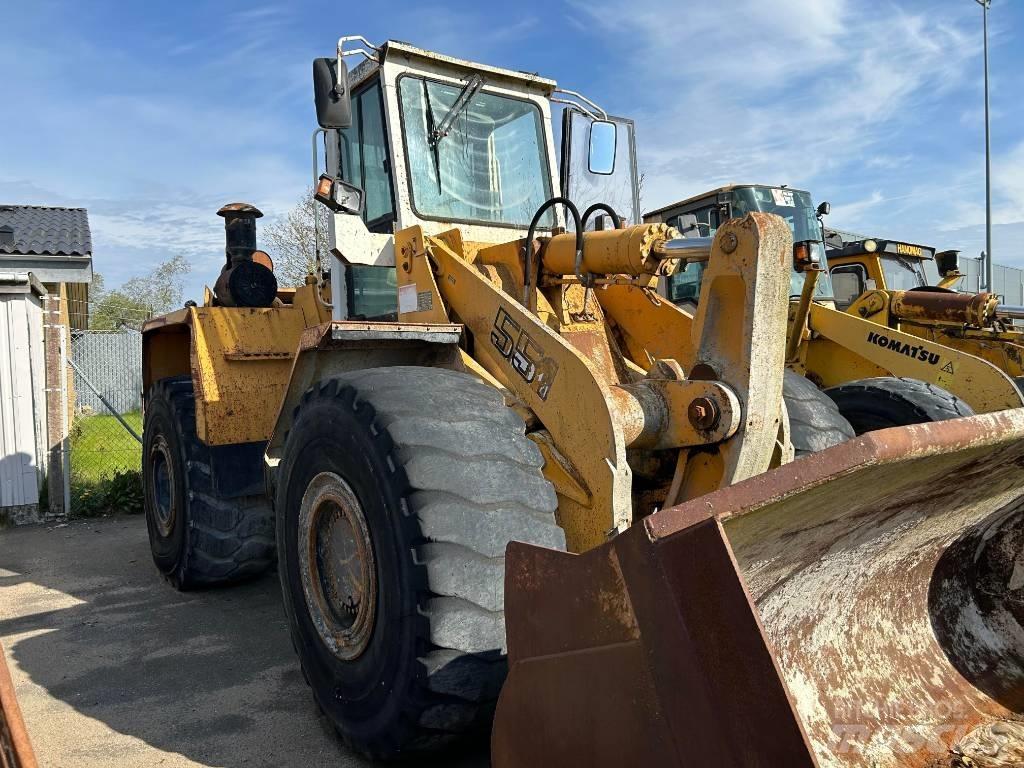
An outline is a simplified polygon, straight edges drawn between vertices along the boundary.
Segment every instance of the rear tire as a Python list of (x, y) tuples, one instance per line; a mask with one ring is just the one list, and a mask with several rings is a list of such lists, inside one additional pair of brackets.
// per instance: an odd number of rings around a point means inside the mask
[(526, 436), (524, 422), (504, 405), (500, 392), (465, 374), (436, 368), (393, 367), (363, 370), (321, 382), (303, 395), (286, 440), (277, 483), (279, 573), (294, 646), (317, 703), (349, 745), (376, 760), (442, 747), (467, 732), (489, 726), (506, 669), (503, 603), (505, 546), (512, 539), (564, 550), (564, 534), (553, 519), (557, 503), (552, 485), (541, 475), (542, 455)]
[(939, 421), (974, 415), (973, 409), (965, 402), (938, 386), (914, 379), (891, 377), (877, 377), (854, 381), (824, 390), (831, 397), (858, 435), (884, 428)]
[(273, 564), (275, 555), (273, 512), (268, 500), (262, 495), (223, 499), (215, 493), (209, 449), (196, 436), (194, 393), (191, 377), (183, 376), (158, 380), (147, 393), (143, 438), (143, 476), (145, 513), (152, 555), (158, 570), (178, 590), (238, 581), (261, 574)]
[(784, 372), (783, 393), (790, 424), (790, 438), (794, 448), (795, 459), (839, 444), (855, 436), (854, 429), (840, 412), (834, 401), (823, 392), (810, 380), (790, 370)]

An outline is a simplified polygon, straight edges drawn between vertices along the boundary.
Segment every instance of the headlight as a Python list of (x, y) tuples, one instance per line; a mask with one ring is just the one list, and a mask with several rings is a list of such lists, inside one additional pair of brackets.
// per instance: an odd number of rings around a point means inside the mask
[(333, 211), (356, 215), (361, 215), (363, 202), (363, 190), (340, 179), (336, 179), (324, 174), (318, 180), (314, 196), (316, 200), (323, 203)]
[(877, 243), (874, 239), (871, 239), (864, 241), (863, 246), (865, 251), (869, 253), (874, 253), (877, 249)]

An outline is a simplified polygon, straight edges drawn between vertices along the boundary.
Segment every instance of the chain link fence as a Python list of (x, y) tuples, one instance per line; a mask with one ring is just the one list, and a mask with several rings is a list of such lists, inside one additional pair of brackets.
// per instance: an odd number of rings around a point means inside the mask
[(86, 330), (72, 332), (69, 360), (72, 376), (69, 394), (72, 418), (70, 429), (70, 466), (71, 514), (78, 516), (89, 516), (114, 512), (138, 512), (142, 506), (141, 471), (141, 451), (142, 335), (138, 329), (122, 323), (116, 330)]

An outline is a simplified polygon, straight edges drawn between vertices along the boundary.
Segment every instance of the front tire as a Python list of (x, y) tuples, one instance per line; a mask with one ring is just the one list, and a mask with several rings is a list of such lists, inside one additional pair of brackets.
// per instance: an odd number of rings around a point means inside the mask
[(916, 379), (891, 377), (876, 377), (848, 382), (825, 390), (825, 394), (832, 398), (839, 410), (850, 423), (858, 435), (884, 428), (939, 421), (974, 415), (973, 409), (966, 403), (942, 388)]
[(828, 448), (855, 437), (854, 428), (840, 412), (835, 403), (810, 380), (790, 370), (785, 370), (783, 382), (783, 396), (790, 422), (790, 437), (796, 459)]
[(222, 498), (216, 494), (209, 448), (196, 436), (193, 382), (189, 376), (179, 376), (158, 380), (147, 393), (143, 438), (143, 477), (145, 513), (153, 560), (161, 574), (178, 590), (238, 581), (261, 574), (273, 564), (275, 555), (273, 512), (268, 500), (262, 495)]
[(495, 389), (466, 374), (435, 368), (391, 367), (346, 374), (320, 383), (303, 395), (286, 440), (277, 483), (279, 573), (294, 644), (318, 705), (352, 747), (372, 758), (388, 759), (413, 751), (438, 748), (479, 727), (488, 727), (506, 670), (503, 604), (505, 547), (512, 539), (564, 550), (564, 535), (553, 519), (557, 503), (553, 487), (543, 477), (541, 451), (524, 435), (525, 427)]

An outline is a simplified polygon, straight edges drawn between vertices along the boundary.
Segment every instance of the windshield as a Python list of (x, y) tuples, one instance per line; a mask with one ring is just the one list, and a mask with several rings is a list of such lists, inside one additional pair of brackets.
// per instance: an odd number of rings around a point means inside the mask
[(923, 264), (919, 261), (901, 258), (896, 256), (886, 255), (881, 260), (887, 290), (909, 290), (922, 287), (928, 284), (924, 273)]
[[(822, 229), (809, 193), (797, 190), (757, 186), (739, 188), (732, 190), (732, 215), (738, 218), (754, 211), (773, 213), (783, 218), (790, 227), (794, 242), (812, 241), (823, 271), (819, 274), (815, 288), (815, 299), (832, 298), (832, 290), (822, 238)], [(804, 275), (794, 270), (791, 276), (791, 295), (799, 295), (803, 285)]]
[[(432, 142), (430, 134), (449, 112), (462, 91), (461, 87), (404, 75), (399, 82), (399, 88), (413, 206), (416, 213), (424, 218), (526, 227), (541, 204), (552, 196), (540, 109), (531, 102), (480, 91), (456, 115), (448, 134)], [(552, 215), (548, 210), (541, 225), (551, 227)]]

